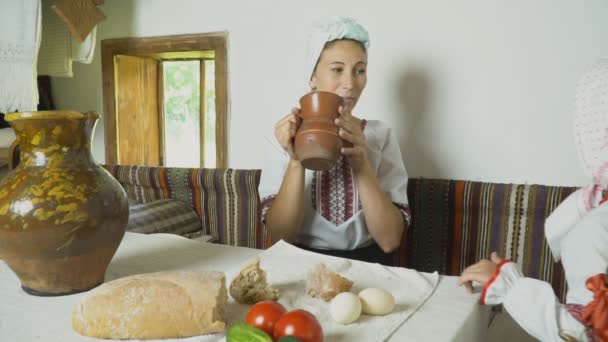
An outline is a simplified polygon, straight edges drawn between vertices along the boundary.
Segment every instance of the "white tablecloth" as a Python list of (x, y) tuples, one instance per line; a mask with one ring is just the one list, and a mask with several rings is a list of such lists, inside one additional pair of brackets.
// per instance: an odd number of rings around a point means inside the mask
[[(259, 250), (198, 242), (175, 236), (162, 234), (146, 235), (127, 233), (108, 269), (106, 276), (106, 281), (133, 274), (170, 270), (217, 270), (225, 272), (228, 283), (245, 262), (254, 256), (260, 254)], [(73, 306), (80, 300), (82, 294), (58, 297), (39, 297), (31, 296), (22, 291), (17, 276), (0, 260), (0, 342), (33, 341), (100, 341), (95, 339), (82, 337), (71, 330), (71, 314)], [(456, 277), (447, 277), (441, 276), (437, 288), (427, 301), (397, 329), (389, 341), (484, 341), (489, 314), (488, 309), (477, 304), (478, 295), (470, 295), (463, 289), (456, 286)], [(184, 339), (182, 341), (209, 341), (207, 336)]]

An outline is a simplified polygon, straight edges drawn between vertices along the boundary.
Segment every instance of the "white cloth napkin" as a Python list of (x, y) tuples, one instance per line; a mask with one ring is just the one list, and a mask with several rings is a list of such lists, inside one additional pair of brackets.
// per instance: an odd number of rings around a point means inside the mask
[(38, 95), (36, 77), (36, 60), (40, 39), (40, 0), (0, 0), (0, 107), (0, 112), (6, 113), (16, 111), (29, 111), (36, 110), (38, 101)]
[(78, 41), (75, 37), (71, 36), (71, 58), (73, 62), (77, 62), (86, 64), (90, 64), (92, 62), (96, 45), (97, 29), (96, 25), (83, 42)]
[[(322, 325), (326, 342), (355, 341), (386, 341), (394, 331), (422, 306), (437, 286), (439, 277), (437, 273), (422, 273), (414, 270), (397, 267), (392, 267), (317, 254), (300, 249), (281, 240), (260, 255), (261, 267), (266, 270), (270, 284), (281, 291), (279, 302), (289, 310), (298, 308), (307, 310), (314, 314)], [(306, 295), (305, 290), (307, 274), (319, 263), (323, 263), (329, 268), (354, 282), (351, 292), (356, 293), (368, 287), (382, 288), (390, 292), (395, 298), (396, 306), (393, 312), (385, 316), (377, 316), (363, 315), (352, 324), (344, 325), (334, 322), (329, 313), (329, 303)], [(230, 313), (230, 318), (235, 316)]]
[[(416, 312), (432, 294), (438, 283), (439, 277), (438, 273), (422, 273), (414, 270), (397, 267), (392, 267), (317, 254), (300, 249), (284, 241), (280, 241), (259, 255), (261, 267), (266, 270), (269, 284), (281, 291), (281, 297), (278, 301), (288, 310), (303, 309), (313, 313), (322, 326), (324, 334), (324, 342), (386, 341), (398, 327)], [(331, 269), (354, 282), (352, 292), (357, 293), (367, 287), (378, 287), (387, 290), (395, 297), (396, 306), (393, 312), (385, 316), (375, 316), (363, 315), (352, 324), (342, 325), (333, 321), (329, 313), (329, 303), (309, 296), (305, 294), (306, 279), (309, 271), (320, 262), (324, 263)], [(230, 297), (227, 312), (228, 323), (233, 324), (244, 320), (250, 306), (237, 304)], [(216, 334), (189, 338), (187, 342), (225, 341), (223, 334)], [(228, 285), (235, 273), (226, 272)]]

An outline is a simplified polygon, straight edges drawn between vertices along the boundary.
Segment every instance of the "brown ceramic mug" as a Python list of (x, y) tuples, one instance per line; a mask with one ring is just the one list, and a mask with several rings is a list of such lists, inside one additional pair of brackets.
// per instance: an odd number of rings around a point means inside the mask
[(311, 170), (328, 170), (332, 168), (336, 160), (339, 158), (341, 149), (344, 144), (343, 140), (339, 137), (339, 127), (334, 123), (335, 119), (339, 117), (339, 107), (343, 105), (343, 98), (336, 94), (330, 92), (314, 91), (303, 96), (300, 100), (301, 111), (299, 115), (302, 120), (295, 137), (294, 145), (296, 156), (301, 162), (304, 167)]

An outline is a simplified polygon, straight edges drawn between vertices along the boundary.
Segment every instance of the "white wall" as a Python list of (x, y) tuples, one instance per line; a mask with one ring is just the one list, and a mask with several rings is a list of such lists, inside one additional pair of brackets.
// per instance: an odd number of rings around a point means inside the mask
[[(597, 58), (608, 57), (608, 0), (515, 0), (511, 1), (479, 0), (446, 1), (434, 0), (370, 1), (346, 0), (312, 0), (304, 1), (266, 0), (247, 1), (145, 0), (108, 0), (102, 8), (108, 18), (100, 25), (99, 39), (224, 31), (229, 32), (229, 96), (231, 104), (229, 126), (229, 166), (235, 168), (261, 168), (263, 136), (297, 101), (306, 90), (304, 63), (307, 29), (314, 18), (335, 14), (354, 16), (370, 31), (371, 43), (367, 88), (355, 112), (363, 117), (381, 119), (393, 125), (399, 137), (407, 169), (411, 176), (559, 185), (582, 185), (587, 181), (579, 167), (572, 135), (573, 99), (576, 81), (583, 71)], [(55, 102), (61, 108), (102, 111), (101, 69), (100, 52), (99, 48), (91, 65), (74, 65), (74, 79), (53, 79)], [(94, 142), (94, 156), (103, 162), (103, 122), (99, 122)]]

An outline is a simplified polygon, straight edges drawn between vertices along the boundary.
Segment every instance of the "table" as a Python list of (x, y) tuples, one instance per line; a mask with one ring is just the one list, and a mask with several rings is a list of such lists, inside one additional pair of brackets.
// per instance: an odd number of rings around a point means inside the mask
[[(260, 250), (193, 241), (175, 235), (161, 234), (146, 235), (127, 232), (106, 273), (106, 281), (134, 274), (181, 269), (186, 270), (216, 270), (225, 271), (228, 280), (237, 272), (244, 262), (261, 252)], [(19, 280), (9, 268), (0, 259), (0, 341), (6, 342), (35, 341), (101, 341), (96, 339), (83, 337), (71, 330), (71, 311), (83, 294), (55, 297), (42, 297), (30, 296), (21, 290)], [(395, 332), (389, 341), (484, 341), (486, 334), (486, 328), (490, 315), (490, 309), (478, 304), (478, 295), (472, 295), (456, 285), (457, 277), (441, 276), (439, 284), (427, 302)]]

